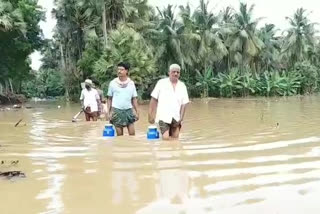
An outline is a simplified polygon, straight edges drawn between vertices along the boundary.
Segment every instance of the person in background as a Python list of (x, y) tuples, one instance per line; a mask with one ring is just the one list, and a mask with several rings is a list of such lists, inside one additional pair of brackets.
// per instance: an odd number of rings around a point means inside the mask
[(114, 125), (116, 129), (117, 137), (123, 135), (123, 128), (127, 127), (129, 135), (135, 135), (135, 131), (134, 124), (139, 118), (138, 104), (137, 99), (137, 93), (135, 85), (133, 81), (129, 78), (128, 74), (130, 67), (129, 63), (122, 62), (117, 65), (117, 73), (118, 77), (112, 80), (109, 85), (108, 92), (108, 107), (109, 117), (110, 123)]
[(85, 82), (85, 87), (81, 92), (80, 100), (85, 114), (86, 121), (90, 121), (92, 119), (93, 121), (97, 121), (98, 115), (98, 107), (100, 104), (100, 98), (98, 93), (96, 89), (93, 88), (93, 84), (91, 80), (90, 79), (86, 79)]
[(169, 140), (171, 138), (175, 139), (179, 138), (180, 131), (184, 117), (187, 104), (189, 103), (189, 99), (187, 89), (184, 83), (179, 80), (180, 76), (181, 69), (178, 64), (172, 64), (169, 69), (169, 77), (159, 80), (156, 85), (151, 95), (148, 118), (150, 123), (152, 124), (156, 122), (159, 123), (160, 130), (162, 134), (162, 138), (165, 140)]
[(100, 117), (101, 120), (108, 120), (108, 109), (107, 100), (104, 99), (101, 105), (102, 107), (102, 109)]
[(103, 92), (100, 88), (100, 84), (97, 80), (93, 80), (93, 88), (97, 90), (99, 96), (100, 102), (100, 104), (98, 106), (98, 118), (102, 119), (101, 118), (102, 114), (104, 113), (103, 104), (104, 102), (105, 104)]

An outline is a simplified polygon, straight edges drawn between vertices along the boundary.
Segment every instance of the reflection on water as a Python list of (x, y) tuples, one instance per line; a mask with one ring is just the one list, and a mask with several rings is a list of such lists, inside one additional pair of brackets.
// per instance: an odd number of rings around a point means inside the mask
[[(320, 157), (319, 110), (320, 96), (261, 99), (232, 99), (196, 100), (189, 106), (180, 141), (175, 142), (147, 141), (145, 134), (148, 125), (146, 122), (147, 106), (141, 106), (142, 118), (136, 125), (137, 136), (133, 137), (126, 136), (112, 139), (102, 139), (103, 122), (87, 123), (83, 120), (76, 123), (71, 122), (72, 116), (79, 110), (77, 105), (66, 105), (59, 109), (56, 104), (34, 104), (35, 108), (9, 112), (0, 112), (0, 160), (5, 161), (0, 166), (0, 171), (21, 170), (28, 176), (24, 179), (8, 180), (0, 180), (0, 193), (0, 202), (2, 213), (90, 213), (148, 214), (167, 213), (173, 214), (206, 213), (231, 214), (236, 213), (299, 213), (318, 214), (320, 210), (317, 200), (320, 193)], [(21, 118), (28, 125), (14, 128), (14, 124)], [(19, 164), (6, 164), (19, 159)]]
[(138, 214), (157, 213), (180, 213), (184, 210), (184, 206), (188, 201), (189, 197), (190, 181), (188, 173), (184, 168), (184, 164), (182, 158), (182, 152), (183, 150), (181, 142), (172, 142), (168, 143), (166, 142), (159, 146), (152, 146), (152, 157), (153, 169), (155, 172), (155, 176), (154, 176), (156, 183), (155, 187), (156, 191), (156, 199), (145, 207), (141, 209), (137, 212)]
[(126, 153), (126, 162), (121, 161), (122, 154), (126, 151), (121, 148), (112, 147), (112, 153), (111, 151), (112, 159), (112, 179), (111, 183), (112, 189), (112, 200), (113, 204), (117, 205), (121, 205), (125, 202), (132, 202), (138, 200), (137, 195), (138, 186), (137, 177), (135, 170), (136, 167), (139, 167), (139, 164), (133, 162), (135, 161), (133, 156), (127, 153)]
[(45, 166), (45, 173), (49, 176), (40, 178), (39, 179), (48, 181), (48, 188), (40, 192), (36, 197), (37, 200), (48, 200), (48, 202), (45, 211), (40, 212), (44, 214), (57, 213), (63, 213), (64, 205), (61, 196), (62, 187), (64, 182), (65, 175), (60, 173), (65, 166), (59, 163), (59, 158), (64, 157), (58, 154), (65, 149), (61, 148), (59, 152), (49, 140), (52, 138), (47, 132), (50, 129), (58, 128), (59, 124), (57, 123), (51, 123), (43, 118), (44, 117), (43, 112), (33, 112), (32, 115), (31, 129), (30, 132), (31, 143), (37, 146), (30, 151), (28, 155), (34, 163), (40, 164)]

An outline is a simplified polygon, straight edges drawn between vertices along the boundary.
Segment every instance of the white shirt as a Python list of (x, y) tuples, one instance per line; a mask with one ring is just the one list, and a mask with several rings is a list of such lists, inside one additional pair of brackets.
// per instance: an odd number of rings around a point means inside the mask
[(98, 105), (97, 100), (101, 99), (96, 89), (92, 88), (90, 89), (92, 90), (87, 90), (86, 88), (84, 89), (83, 89), (81, 93), (80, 100), (83, 100), (84, 106), (84, 108), (90, 107), (92, 112), (98, 111)]
[(158, 103), (156, 117), (156, 122), (160, 122), (158, 121), (161, 120), (166, 123), (171, 123), (173, 118), (174, 119), (179, 122), (180, 118), (180, 114), (181, 106), (186, 104), (189, 103), (189, 99), (188, 94), (186, 87), (184, 83), (178, 80), (178, 81), (174, 90), (172, 83), (169, 78), (165, 78), (158, 81), (151, 95), (154, 98), (158, 100)]

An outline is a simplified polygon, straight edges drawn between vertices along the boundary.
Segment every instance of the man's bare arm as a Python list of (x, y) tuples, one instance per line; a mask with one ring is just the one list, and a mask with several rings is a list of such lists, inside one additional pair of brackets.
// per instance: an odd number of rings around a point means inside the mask
[(151, 122), (151, 124), (155, 123), (155, 117), (157, 109), (158, 100), (152, 97), (150, 101), (149, 108), (148, 119), (150, 124)]
[(138, 99), (135, 97), (133, 97), (132, 100), (132, 104), (136, 114), (137, 119), (139, 119), (138, 103)]
[(183, 121), (185, 114), (186, 108), (188, 104), (185, 104), (181, 106), (180, 113), (180, 122)]
[(112, 97), (108, 97), (107, 102), (108, 113), (108, 117), (109, 121), (111, 118), (109, 117), (111, 117), (112, 103)]

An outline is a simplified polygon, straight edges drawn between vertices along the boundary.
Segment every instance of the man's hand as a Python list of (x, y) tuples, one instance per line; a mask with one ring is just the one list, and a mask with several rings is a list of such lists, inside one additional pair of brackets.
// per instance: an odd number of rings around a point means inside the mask
[(137, 122), (139, 119), (139, 113), (137, 112), (136, 111), (134, 115), (136, 119)]
[(155, 118), (149, 115), (148, 116), (148, 120), (150, 124), (154, 124), (155, 122)]
[(148, 120), (150, 124), (154, 124), (155, 122), (155, 118), (157, 107), (158, 102), (157, 99), (156, 99), (152, 97), (150, 101), (149, 108), (148, 116)]
[(114, 112), (110, 111), (109, 111), (107, 115), (107, 121), (110, 121), (112, 117), (112, 113)]

